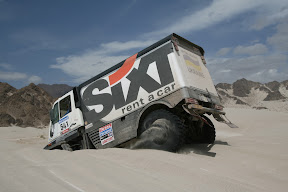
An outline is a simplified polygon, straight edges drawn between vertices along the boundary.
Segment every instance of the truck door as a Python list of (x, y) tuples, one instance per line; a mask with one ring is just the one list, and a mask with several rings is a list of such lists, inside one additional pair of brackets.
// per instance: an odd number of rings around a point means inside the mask
[(51, 121), (50, 122), (49, 141), (53, 140), (58, 137), (67, 133), (72, 129), (76, 129), (84, 125), (84, 123), (83, 118), (81, 110), (75, 107), (75, 104), (73, 91), (70, 91), (55, 102), (53, 107), (51, 111), (50, 112), (50, 117)]
[(50, 113), (51, 120), (50, 125), (50, 135), (49, 135), (51, 139), (52, 140), (57, 137), (69, 131), (69, 128), (71, 124), (71, 119), (70, 115), (71, 111), (71, 98), (69, 94), (68, 96), (67, 96), (61, 100), (55, 103), (53, 108)]
[(71, 125), (72, 124), (71, 119), (71, 114), (70, 114), (72, 110), (71, 107), (71, 97), (70, 95), (66, 96), (66, 97), (59, 101), (59, 111), (60, 119), (58, 123), (59, 123), (60, 128), (61, 132), (60, 134), (63, 134), (68, 132)]
[(50, 117), (49, 134), (49, 141), (50, 141), (59, 136), (60, 131), (60, 127), (58, 122), (59, 120), (59, 104), (60, 103), (56, 102), (53, 107), (51, 111), (50, 112)]

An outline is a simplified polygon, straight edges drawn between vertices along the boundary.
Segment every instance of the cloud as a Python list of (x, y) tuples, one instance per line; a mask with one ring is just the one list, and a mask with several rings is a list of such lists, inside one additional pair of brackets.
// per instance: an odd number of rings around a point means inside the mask
[(266, 54), (268, 51), (267, 47), (263, 44), (257, 43), (259, 44), (255, 44), (250, 46), (238, 46), (234, 49), (233, 53), (236, 55), (259, 55)]
[(146, 41), (132, 41), (122, 42), (116, 41), (103, 44), (101, 44), (102, 51), (106, 52), (107, 53), (118, 52), (133, 49), (137, 48), (141, 48), (146, 47), (156, 42), (152, 40), (148, 40)]
[(230, 83), (242, 78), (246, 78), (252, 80), (262, 82), (267, 82), (275, 80), (282, 81), (288, 78), (288, 57), (283, 54), (273, 54), (271, 55), (259, 55), (251, 56), (240, 58), (216, 58), (210, 59), (212, 58), (206, 58), (207, 62), (207, 66), (211, 75), (213, 79), (214, 83), (226, 82)]
[(114, 65), (120, 62), (129, 56), (120, 55), (122, 56), (110, 56), (96, 52), (90, 51), (92, 52), (88, 52), (81, 55), (71, 55), (67, 57), (61, 57), (56, 59), (57, 63), (57, 64), (49, 66), (52, 68), (59, 69), (61, 70), (72, 77), (74, 82), (79, 83), (80, 83), (104, 71)]
[(64, 57), (60, 57), (56, 58), (57, 64), (51, 65), (50, 67), (55, 69), (59, 69), (72, 77), (74, 82), (80, 83), (102, 72), (116, 64), (124, 60), (130, 56), (120, 52), (126, 51), (137, 48), (142, 48), (147, 46), (153, 43), (155, 41), (148, 41), (136, 41), (120, 42), (116, 41), (108, 43), (102, 44), (99, 49), (95, 50), (89, 50), (84, 53), (77, 55), (72, 55)]
[(250, 23), (250, 29), (255, 30), (261, 30), (266, 27), (270, 25), (277, 24), (277, 23), (287, 21), (288, 17), (288, 6), (287, 1), (282, 0), (278, 0), (275, 2), (276, 1), (271, 1), (271, 4), (267, 3), (267, 6), (263, 6), (260, 10), (259, 8), (257, 15), (253, 18), (251, 18)]
[(228, 54), (230, 52), (231, 48), (221, 48), (220, 50), (216, 52), (216, 55), (219, 56), (224, 56)]
[[(20, 81), (29, 83), (33, 83), (37, 84), (41, 82), (42, 81), (41, 77), (33, 75), (32, 76), (28, 75), (25, 73), (18, 72), (4, 71), (0, 71), (0, 81)], [(11, 68), (12, 70), (12, 66), (8, 64), (6, 64), (10, 70)], [(2, 66), (1, 64), (0, 66)]]
[[(273, 69), (260, 70), (259, 72), (251, 74), (248, 77), (247, 75), (247, 79), (252, 80), (258, 82), (269, 82), (274, 81), (276, 80), (280, 82), (287, 79), (288, 77), (287, 73), (285, 73), (276, 69), (271, 68)], [(265, 81), (263, 81), (263, 78), (265, 78)]]
[[(175, 19), (172, 25), (163, 28), (146, 34), (146, 36), (152, 37), (156, 37), (166, 35), (174, 32), (179, 33), (185, 33), (193, 31), (198, 31), (212, 26), (218, 24), (222, 22), (226, 22), (241, 14), (243, 14), (249, 11), (256, 12), (257, 8), (269, 10), (268, 14), (274, 13), (274, 18), (282, 18), (282, 15), (282, 14), (277, 15), (278, 9), (288, 4), (283, 0), (276, 0), (272, 1), (268, 0), (257, 0), (253, 1), (249, 0), (234, 1), (228, 0), (214, 0), (209, 6), (201, 10), (185, 16), (179, 19)], [(265, 17), (270, 15), (261, 12), (261, 16), (265, 15)], [(255, 13), (257, 18), (260, 13)], [(256, 22), (258, 21), (255, 19), (249, 18)], [(284, 11), (283, 15), (286, 15), (286, 11)], [(255, 25), (255, 23), (251, 23), (250, 25)]]
[(6, 70), (12, 70), (13, 69), (12, 65), (5, 63), (0, 63), (0, 67)]
[(288, 52), (288, 36), (287, 38), (288, 32), (288, 22), (284, 22), (286, 23), (281, 23), (277, 25), (277, 32), (272, 36), (267, 38), (267, 42), (274, 47), (279, 51), (283, 53)]
[(9, 81), (16, 81), (23, 80), (27, 79), (28, 76), (24, 73), (14, 72), (6, 72), (0, 71), (0, 80)]
[(42, 81), (41, 77), (33, 75), (34, 76), (29, 77), (28, 80), (29, 83), (39, 84), (41, 81), (42, 83)]
[(226, 69), (218, 71), (221, 73), (228, 73), (232, 71), (230, 69), (224, 70)]

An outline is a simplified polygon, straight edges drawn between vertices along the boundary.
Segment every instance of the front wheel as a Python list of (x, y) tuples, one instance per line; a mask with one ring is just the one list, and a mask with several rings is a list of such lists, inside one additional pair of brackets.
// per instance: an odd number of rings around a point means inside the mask
[(71, 146), (67, 143), (62, 143), (64, 144), (61, 144), (62, 149), (68, 151), (72, 152), (73, 150)]
[(184, 134), (185, 126), (179, 117), (169, 111), (163, 109), (159, 109), (149, 113), (141, 123), (138, 131), (139, 139), (135, 144), (133, 148), (138, 148), (155, 149), (168, 151), (173, 152), (177, 151), (182, 145), (184, 140)]

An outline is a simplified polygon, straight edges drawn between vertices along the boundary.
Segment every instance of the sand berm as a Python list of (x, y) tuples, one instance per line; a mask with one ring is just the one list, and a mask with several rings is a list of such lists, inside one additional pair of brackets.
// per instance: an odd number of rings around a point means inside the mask
[(279, 191), (287, 191), (288, 187), (288, 113), (274, 112), (264, 110), (242, 109), (231, 109), (226, 109), (227, 116), (240, 128), (231, 130), (227, 125), (213, 121), (216, 127), (217, 133), (215, 145), (191, 145), (183, 147), (178, 153), (172, 153), (154, 150), (133, 150), (116, 148), (100, 150), (85, 150), (70, 152), (58, 150), (48, 151), (42, 149), (47, 143), (48, 129), (11, 127), (0, 127), (0, 191), (7, 192), (49, 192), (53, 191), (62, 192), (114, 192), (154, 192), (211, 191), (215, 192), (232, 191), (259, 191), (264, 192)]

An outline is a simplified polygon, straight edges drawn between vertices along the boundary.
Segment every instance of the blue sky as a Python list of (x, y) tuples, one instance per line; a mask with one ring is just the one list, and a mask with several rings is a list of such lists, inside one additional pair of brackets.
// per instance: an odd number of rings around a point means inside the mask
[(146, 47), (174, 32), (183, 37), (204, 48), (207, 65), (215, 84), (221, 82), (231, 83), (241, 78), (265, 83), (273, 80), (282, 81), (288, 79), (288, 0), (282, 0), (183, 0), (172, 1), (168, 0), (107, 0), (103, 1), (57, 0), (46, 1), (42, 0), (0, 0), (0, 82), (7, 82), (18, 89), (32, 82), (36, 84), (40, 83), (55, 84), (63, 83), (71, 85), (77, 85), (134, 54)]

